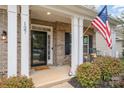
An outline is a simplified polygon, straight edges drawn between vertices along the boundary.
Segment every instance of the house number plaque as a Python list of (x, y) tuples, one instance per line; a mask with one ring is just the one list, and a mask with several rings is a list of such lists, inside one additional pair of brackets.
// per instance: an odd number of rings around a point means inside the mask
[(26, 27), (26, 22), (24, 20), (24, 29), (25, 35), (27, 31), (25, 30), (27, 30)]

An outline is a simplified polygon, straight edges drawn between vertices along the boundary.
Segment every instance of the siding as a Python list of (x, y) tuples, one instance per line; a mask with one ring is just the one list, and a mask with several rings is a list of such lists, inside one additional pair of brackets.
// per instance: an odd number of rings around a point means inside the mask
[(116, 41), (116, 46), (117, 44), (116, 49), (119, 57), (122, 57), (123, 47), (122, 46), (122, 42), (124, 41)]
[(108, 48), (106, 42), (102, 36), (101, 34), (96, 31), (96, 50), (100, 52), (101, 55), (105, 55), (110, 56), (112, 51), (110, 51), (112, 50)]

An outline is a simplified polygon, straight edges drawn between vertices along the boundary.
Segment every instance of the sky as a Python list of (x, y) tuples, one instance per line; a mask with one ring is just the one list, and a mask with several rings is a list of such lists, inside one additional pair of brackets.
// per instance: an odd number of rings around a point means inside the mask
[[(108, 9), (107, 7), (108, 11), (108, 14), (114, 17), (120, 17), (121, 14), (124, 13), (124, 5), (107, 5)], [(96, 7), (98, 11), (102, 11), (100, 10), (105, 6), (103, 5), (97, 5)]]

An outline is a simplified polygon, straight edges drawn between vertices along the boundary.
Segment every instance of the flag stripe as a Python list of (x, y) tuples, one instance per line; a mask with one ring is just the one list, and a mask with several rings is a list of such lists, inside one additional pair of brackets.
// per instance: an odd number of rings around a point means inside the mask
[(99, 28), (97, 24), (93, 21), (92, 23), (95, 28), (99, 31), (104, 38), (106, 38), (105, 34), (102, 32), (101, 28)]
[(105, 36), (106, 32), (105, 34), (106, 31), (102, 24), (96, 19), (94, 19), (95, 23), (100, 27), (104, 34)]
[(97, 16), (96, 18), (97, 18), (99, 22), (103, 25), (104, 28), (106, 28), (106, 26), (102, 20)]
[(107, 20), (106, 25), (108, 27), (106, 27), (109, 37), (111, 35), (110, 28)]

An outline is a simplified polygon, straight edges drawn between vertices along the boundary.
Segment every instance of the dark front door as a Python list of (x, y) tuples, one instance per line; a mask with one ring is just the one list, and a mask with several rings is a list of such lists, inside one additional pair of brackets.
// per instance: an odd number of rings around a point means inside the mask
[(32, 49), (31, 47), (32, 55), (32, 64), (30, 65), (35, 66), (46, 65), (47, 63), (47, 32), (32, 31)]

